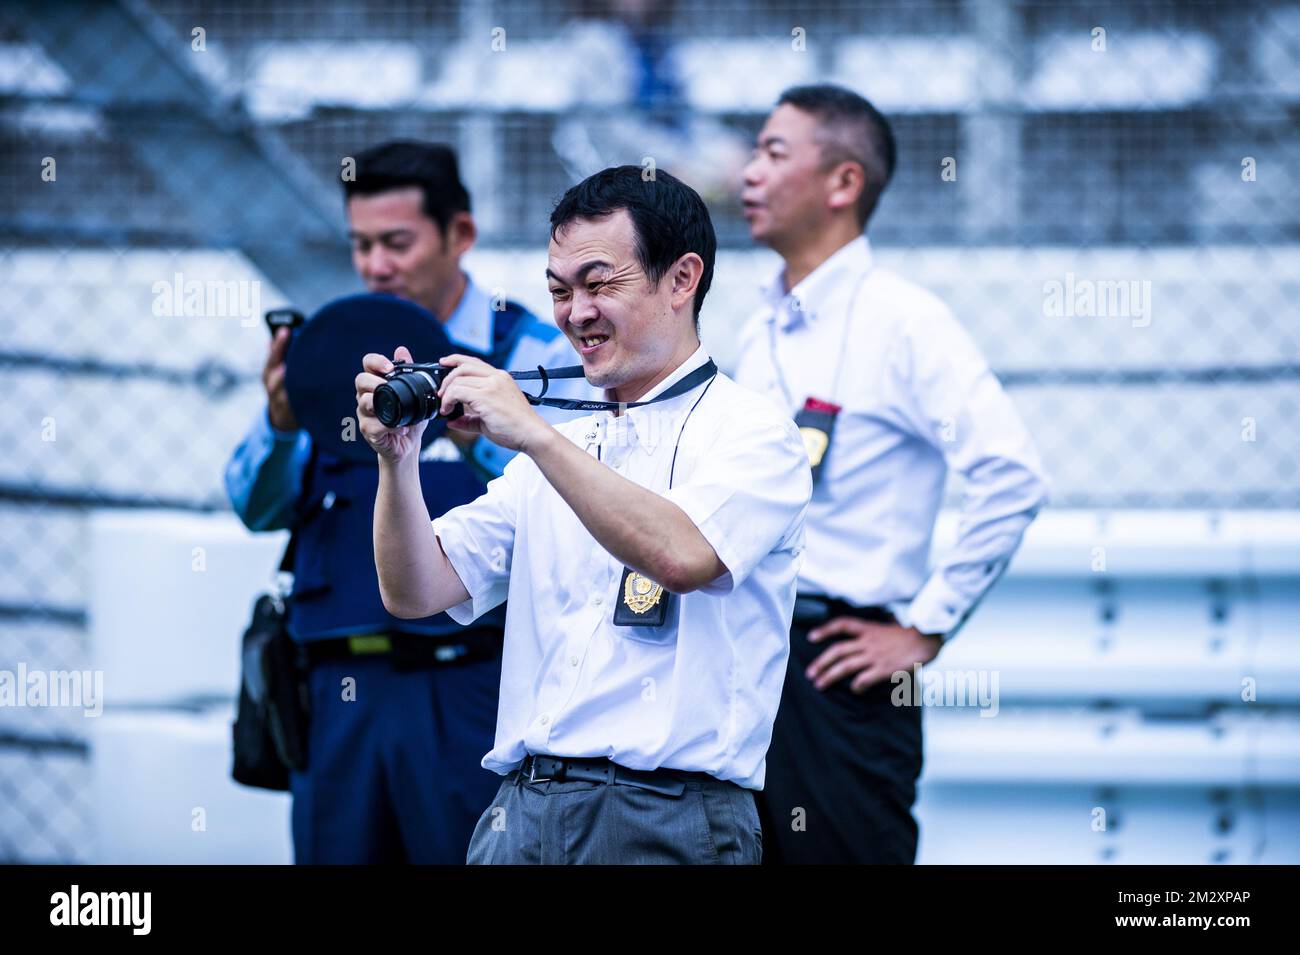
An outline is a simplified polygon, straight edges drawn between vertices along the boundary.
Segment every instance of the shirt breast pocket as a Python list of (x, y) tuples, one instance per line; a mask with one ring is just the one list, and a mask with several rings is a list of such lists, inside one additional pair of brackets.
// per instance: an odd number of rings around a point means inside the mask
[(677, 639), (677, 627), (666, 624), (661, 627), (615, 627), (614, 631), (619, 639), (626, 639), (635, 643), (661, 647), (670, 646), (675, 646)]

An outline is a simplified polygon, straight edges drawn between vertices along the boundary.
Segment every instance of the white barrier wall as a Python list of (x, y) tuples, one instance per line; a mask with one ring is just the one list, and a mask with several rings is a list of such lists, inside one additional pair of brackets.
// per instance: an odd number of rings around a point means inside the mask
[[(1300, 561), (1300, 515), (1288, 513), (1046, 512), (1033, 524), (1011, 568), (922, 680), (952, 689), (926, 710), (926, 760), (918, 804), (922, 862), (1300, 862)], [(233, 516), (114, 511), (93, 516), (90, 526), (90, 630), (93, 656), (104, 671), (105, 709), (90, 730), (99, 861), (290, 861), (288, 798), (236, 786), (229, 778), (231, 701), (238, 681), (238, 644), (255, 596), (270, 582), (284, 535), (249, 535)], [(943, 515), (936, 550), (953, 538), (954, 515)]]
[(289, 795), (239, 786), (230, 777), (232, 704), (216, 705), (194, 709), (116, 707), (108, 709), (91, 733), (92, 787), (96, 837), (94, 862), (121, 864), (286, 864), (292, 861)]
[(92, 665), (104, 672), (104, 714), (88, 722), (96, 852), (93, 861), (108, 863), (289, 863), (292, 859), (288, 796), (238, 785), (230, 778), (232, 705), (238, 688), (240, 639), (256, 596), (268, 588), (288, 534), (250, 535), (232, 514), (202, 515), (157, 511), (107, 511), (94, 514), (90, 522), (89, 634)]
[[(1300, 521), (1295, 514), (1276, 512), (1046, 512), (1034, 523), (1009, 571), (923, 678), (951, 686), (950, 699), (976, 704), (930, 706), (925, 713), (925, 765), (916, 813), (921, 825), (920, 862), (1300, 863)], [(955, 534), (955, 515), (945, 513), (935, 540), (940, 553)]]

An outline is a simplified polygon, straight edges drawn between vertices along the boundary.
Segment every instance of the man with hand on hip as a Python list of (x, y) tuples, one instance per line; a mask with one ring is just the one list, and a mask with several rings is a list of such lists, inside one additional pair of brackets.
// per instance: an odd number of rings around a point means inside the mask
[[(816, 484), (807, 517), (808, 546), (799, 581), (788, 676), (769, 754), (769, 777), (760, 804), (767, 841), (766, 862), (914, 862), (919, 834), (911, 810), (922, 762), (920, 707), (894, 704), (892, 675), (931, 662), (998, 578), (1047, 495), (1037, 451), (1018, 414), (967, 332), (936, 296), (875, 264), (864, 230), (894, 169), (895, 146), (888, 122), (865, 99), (848, 90), (828, 85), (788, 89), (767, 119), (745, 172), (742, 199), (753, 239), (780, 253), (785, 265), (766, 290), (767, 303), (742, 332), (736, 379), (773, 399), (797, 421), (807, 446)], [(966, 484), (957, 544), (936, 568), (927, 568), (933, 529), (949, 472), (960, 474)]]
[(548, 274), (557, 325), (579, 351), (586, 380), (605, 390), (608, 408), (553, 428), (538, 418), (512, 377), (477, 360), (453, 354), (439, 360), (452, 368), (439, 390), (443, 415), (463, 411), (450, 425), (520, 452), (480, 498), (429, 521), (413, 461), (423, 424), (386, 429), (374, 415), (374, 392), (393, 365), (385, 356), (368, 355), (356, 383), (361, 430), (378, 453), (380, 476), (374, 523), (376, 565), (385, 606), (399, 618), (445, 611), (465, 624), (509, 597), (496, 738), (482, 765), (506, 777), (475, 831), (467, 858), (471, 863), (758, 862), (762, 839), (752, 792), (763, 787), (765, 756), (781, 690), (811, 476), (797, 429), (780, 411), (719, 373), (699, 342), (697, 320), (712, 277), (716, 242), (707, 210), (696, 192), (664, 172), (646, 181), (639, 166), (606, 169), (567, 191), (552, 214)]

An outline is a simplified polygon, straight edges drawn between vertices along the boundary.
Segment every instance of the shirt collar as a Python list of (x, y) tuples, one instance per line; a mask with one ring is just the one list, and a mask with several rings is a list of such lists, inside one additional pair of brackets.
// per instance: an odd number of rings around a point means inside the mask
[(445, 331), (451, 341), (481, 354), (491, 353), (494, 315), (489, 297), (466, 273), (466, 285), (459, 302), (444, 326)]
[[(678, 402), (691, 396), (699, 397), (694, 390), (658, 405), (638, 408), (626, 408), (621, 416), (615, 416), (612, 411), (597, 412), (596, 419), (598, 427), (609, 434), (624, 433), (630, 437), (634, 436), (637, 443), (651, 453), (660, 444), (666, 430), (662, 427), (638, 427), (638, 422), (647, 423), (649, 414), (667, 414)], [(711, 358), (702, 343), (695, 351), (661, 382), (636, 401), (650, 401), (708, 362)], [(614, 400), (607, 389), (604, 400)]]
[(784, 269), (780, 270), (763, 288), (763, 294), (771, 309), (769, 320), (777, 320), (782, 328), (788, 328), (802, 319), (814, 320), (841, 285), (846, 276), (863, 274), (872, 267), (873, 257), (869, 242), (864, 234), (847, 243), (836, 251), (786, 294), (784, 287)]

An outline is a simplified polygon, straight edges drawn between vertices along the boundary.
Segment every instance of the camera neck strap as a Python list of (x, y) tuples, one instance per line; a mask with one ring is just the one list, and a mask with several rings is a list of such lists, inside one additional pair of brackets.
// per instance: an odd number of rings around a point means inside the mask
[(711, 358), (701, 366), (649, 401), (623, 402), (552, 398), (545, 397), (551, 379), (574, 378), (584, 378), (585, 374), (582, 365), (566, 366), (547, 370), (540, 366), (534, 371), (509, 372), (517, 380), (541, 380), (542, 390), (536, 395), (523, 392), (530, 404), (577, 411), (619, 411), (629, 408), (641, 407), (679, 397), (718, 375), (718, 368)]

